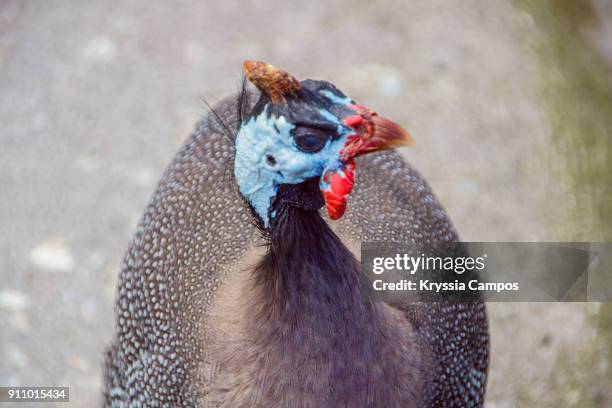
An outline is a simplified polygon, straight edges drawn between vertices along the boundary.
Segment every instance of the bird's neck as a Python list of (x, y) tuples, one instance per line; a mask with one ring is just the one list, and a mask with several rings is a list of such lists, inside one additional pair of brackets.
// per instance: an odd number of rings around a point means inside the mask
[(272, 232), (268, 251), (254, 271), (254, 275), (259, 297), (252, 320), (265, 340), (272, 334), (284, 333), (286, 342), (317, 341), (317, 336), (346, 336), (350, 338), (367, 337), (380, 330), (375, 326), (379, 324), (376, 305), (363, 296), (360, 284), (359, 264), (353, 255), (316, 211), (307, 211), (289, 206), (282, 210)]
[(250, 313), (250, 337), (261, 349), (263, 356), (268, 349), (273, 355), (280, 350), (292, 350), (279, 365), (309, 365), (327, 359), (330, 368), (337, 369), (338, 381), (350, 378), (349, 372), (359, 373), (365, 379), (370, 373), (365, 369), (353, 367), (354, 355), (363, 357), (359, 364), (368, 363), (370, 367), (378, 367), (379, 351), (386, 349), (385, 343), (397, 337), (386, 320), (381, 306), (365, 296), (360, 285), (360, 264), (316, 211), (308, 211), (288, 206), (280, 212), (278, 222), (273, 230), (268, 252), (254, 270), (257, 298)]
[[(420, 406), (415, 392), (424, 384), (413, 374), (422, 370), (424, 359), (407, 346), (411, 337), (406, 321), (387, 306), (371, 301), (362, 294), (358, 262), (317, 212), (286, 206), (280, 211), (272, 234), (268, 252), (254, 269), (255, 287), (250, 293), (256, 295), (246, 313), (246, 344), (234, 353), (234, 360), (243, 367), (246, 361), (252, 363), (249, 373), (254, 378), (267, 380), (263, 389), (259, 388), (257, 400), (283, 401), (288, 406), (361, 406), (364, 401), (371, 401), (373, 406), (397, 406), (399, 401), (415, 401), (415, 406)], [(412, 378), (410, 385), (403, 384), (407, 378)]]

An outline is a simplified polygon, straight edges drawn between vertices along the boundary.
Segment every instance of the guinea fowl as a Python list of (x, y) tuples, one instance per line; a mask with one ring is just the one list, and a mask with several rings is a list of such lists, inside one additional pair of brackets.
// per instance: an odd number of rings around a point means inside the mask
[[(116, 336), (107, 353), (104, 398), (107, 406), (336, 407), (482, 407), (488, 367), (488, 327), (484, 303), (415, 303), (392, 305), (362, 296), (359, 280), (360, 266), (353, 253), (363, 241), (396, 242), (453, 242), (459, 239), (450, 221), (421, 176), (389, 148), (409, 144), (410, 136), (400, 126), (355, 103), (327, 81), (297, 80), (284, 71), (263, 62), (247, 61), (244, 65), (246, 76), (261, 92), (255, 104), (243, 83), (243, 91), (212, 109), (169, 166), (147, 208), (122, 266), (116, 305)], [(329, 222), (318, 211), (326, 206)]]

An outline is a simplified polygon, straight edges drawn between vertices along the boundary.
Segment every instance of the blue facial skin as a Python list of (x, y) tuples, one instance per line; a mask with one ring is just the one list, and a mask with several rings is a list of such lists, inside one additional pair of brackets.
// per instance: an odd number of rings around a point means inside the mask
[(251, 205), (267, 229), (275, 215), (269, 210), (281, 184), (299, 184), (313, 177), (320, 177), (326, 169), (342, 167), (338, 158), (347, 136), (351, 133), (351, 129), (344, 127), (338, 118), (325, 109), (318, 111), (330, 122), (338, 124), (336, 139), (330, 138), (320, 152), (310, 153), (301, 151), (295, 143), (291, 132), (296, 126), (287, 121), (285, 117), (269, 114), (267, 106), (258, 116), (250, 118), (240, 129), (236, 138), (236, 150), (234, 172), (240, 192)]
[(324, 90), (320, 92), (320, 93), (333, 103), (338, 104), (345, 105), (353, 103), (351, 99), (347, 97), (343, 97), (339, 96), (328, 90)]

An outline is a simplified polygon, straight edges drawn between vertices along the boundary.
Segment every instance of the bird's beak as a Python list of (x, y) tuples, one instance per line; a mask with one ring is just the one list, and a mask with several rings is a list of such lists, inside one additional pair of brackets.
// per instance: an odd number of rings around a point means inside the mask
[(339, 166), (326, 169), (322, 175), (320, 185), (329, 217), (334, 220), (341, 218), (345, 211), (348, 198), (353, 188), (355, 167), (354, 158), (369, 153), (404, 146), (412, 146), (414, 141), (410, 134), (395, 122), (378, 116), (376, 113), (360, 105), (350, 105), (351, 109), (355, 111), (356, 115), (343, 118), (344, 125), (354, 131), (348, 136), (344, 146), (340, 153), (340, 161)]
[(397, 147), (414, 145), (414, 141), (410, 134), (399, 125), (391, 120), (379, 116), (374, 112), (361, 106), (353, 105), (358, 114), (353, 116), (348, 117), (343, 120), (344, 124), (356, 132), (352, 135), (348, 136), (347, 141), (341, 152), (341, 159), (346, 161), (361, 155), (376, 151), (392, 149)]

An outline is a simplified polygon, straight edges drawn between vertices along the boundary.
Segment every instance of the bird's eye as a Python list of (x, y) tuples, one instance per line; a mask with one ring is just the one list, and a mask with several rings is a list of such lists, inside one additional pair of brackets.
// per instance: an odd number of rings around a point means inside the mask
[(306, 127), (298, 127), (293, 131), (294, 139), (299, 149), (305, 152), (312, 153), (320, 151), (325, 145), (329, 137), (327, 132), (321, 129)]

